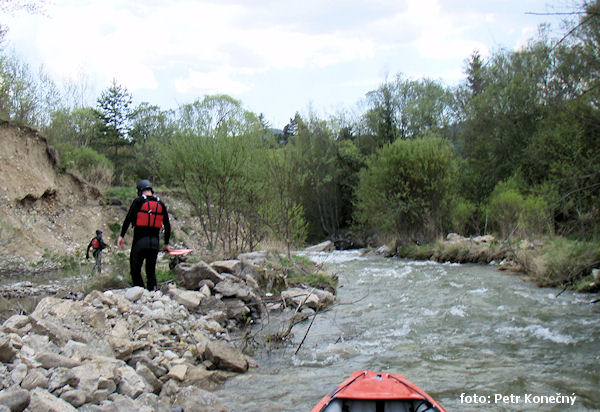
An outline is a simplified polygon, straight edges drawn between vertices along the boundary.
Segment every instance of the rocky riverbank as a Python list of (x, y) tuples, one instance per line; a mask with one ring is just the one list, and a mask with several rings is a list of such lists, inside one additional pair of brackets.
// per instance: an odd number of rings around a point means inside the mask
[[(285, 278), (271, 275), (260, 266), (265, 263), (265, 254), (246, 254), (239, 259), (207, 263), (182, 263), (176, 267), (177, 284), (166, 284), (158, 291), (150, 292), (138, 287), (101, 292), (94, 291), (84, 297), (61, 298), (50, 296), (43, 298), (32, 313), (13, 315), (4, 322), (0, 331), (0, 411), (165, 411), (224, 411), (220, 400), (210, 392), (232, 376), (260, 366), (241, 349), (243, 345), (235, 338), (240, 330), (264, 318), (268, 312), (288, 308), (319, 310), (333, 304), (335, 297), (331, 292), (301, 285), (286, 285)], [(264, 295), (265, 285), (283, 285), (281, 293)]]

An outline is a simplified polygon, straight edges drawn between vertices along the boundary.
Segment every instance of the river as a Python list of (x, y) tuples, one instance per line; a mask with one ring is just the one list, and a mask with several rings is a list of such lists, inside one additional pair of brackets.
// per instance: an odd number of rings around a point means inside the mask
[[(317, 315), (298, 353), (294, 354), (310, 323), (310, 319), (294, 327), (294, 344), (278, 349), (257, 351), (254, 357), (261, 366), (226, 382), (216, 393), (230, 411), (307, 411), (355, 370), (362, 369), (400, 373), (429, 393), (449, 411), (511, 411), (562, 410), (577, 411), (600, 410), (600, 304), (590, 304), (593, 296), (566, 291), (556, 298), (560, 290), (539, 288), (517, 276), (501, 272), (490, 266), (420, 262), (361, 255), (359, 251), (312, 253), (307, 256), (339, 276), (337, 303), (332, 309)], [(565, 396), (576, 397), (573, 405), (569, 401)]]

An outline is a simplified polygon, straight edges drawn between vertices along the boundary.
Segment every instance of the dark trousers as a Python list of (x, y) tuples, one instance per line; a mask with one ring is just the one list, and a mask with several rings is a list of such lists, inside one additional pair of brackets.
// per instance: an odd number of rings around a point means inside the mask
[(130, 255), (130, 271), (133, 284), (135, 286), (145, 287), (141, 272), (142, 266), (145, 260), (145, 269), (147, 281), (147, 289), (151, 291), (155, 289), (157, 285), (155, 270), (157, 260), (157, 256), (159, 251), (158, 246), (158, 238), (146, 237), (138, 240), (132, 247)]

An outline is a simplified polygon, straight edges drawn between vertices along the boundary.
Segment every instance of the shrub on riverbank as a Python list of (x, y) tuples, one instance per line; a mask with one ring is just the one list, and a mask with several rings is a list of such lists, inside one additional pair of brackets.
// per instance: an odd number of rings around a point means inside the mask
[(490, 236), (471, 238), (466, 238), (456, 235), (450, 235), (447, 239), (424, 245), (404, 245), (395, 250), (398, 257), (417, 260), (434, 260), (440, 262), (471, 263), (496, 263), (500, 269), (525, 273), (541, 287), (568, 287), (581, 292), (593, 292), (600, 291), (600, 282), (592, 276), (592, 269), (600, 267), (600, 243), (576, 241), (556, 237), (541, 239), (535, 241), (519, 240), (504, 242), (499, 242)]

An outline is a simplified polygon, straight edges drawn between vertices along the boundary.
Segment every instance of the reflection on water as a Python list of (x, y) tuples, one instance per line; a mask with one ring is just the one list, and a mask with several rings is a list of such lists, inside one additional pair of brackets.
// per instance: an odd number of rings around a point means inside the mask
[[(367, 369), (400, 373), (427, 391), (450, 411), (475, 410), (563, 410), (597, 410), (600, 403), (600, 304), (590, 304), (590, 296), (566, 292), (556, 298), (556, 290), (539, 288), (516, 277), (485, 266), (415, 262), (361, 255), (358, 251), (308, 254), (310, 258), (339, 276), (338, 303), (332, 310), (318, 314), (300, 351), (294, 353), (309, 324), (307, 320), (294, 328), (295, 345), (254, 355), (261, 367), (228, 381), (223, 389), (217, 392), (226, 407), (233, 411), (307, 411), (354, 370)], [(525, 404), (525, 396), (548, 396), (557, 394), (577, 396), (574, 407), (562, 404)], [(476, 395), (491, 399), (491, 404), (464, 404), (464, 395)], [(520, 396), (520, 402), (495, 402), (495, 395)]]

